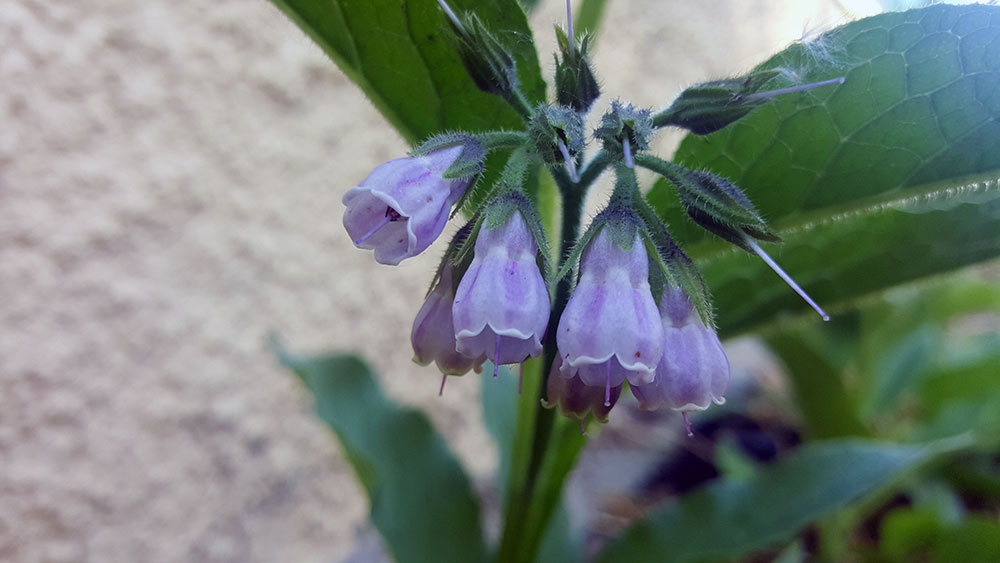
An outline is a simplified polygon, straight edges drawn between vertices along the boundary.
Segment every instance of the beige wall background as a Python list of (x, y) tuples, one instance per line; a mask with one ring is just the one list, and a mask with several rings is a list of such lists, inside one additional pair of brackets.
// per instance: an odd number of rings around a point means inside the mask
[[(407, 335), (442, 245), (396, 268), (381, 266), (351, 245), (341, 226), (341, 195), (381, 162), (401, 155), (408, 149), (352, 84), (288, 21), (266, 1), (0, 0), (0, 560), (33, 562), (284, 561), (340, 561), (350, 553), (368, 506), (332, 435), (312, 416), (310, 399), (292, 376), (278, 368), (263, 342), (272, 329), (297, 350), (359, 350), (374, 364), (393, 398), (425, 409), (477, 481), (487, 480), (497, 457), (480, 421), (478, 381), (451, 380), (443, 398), (437, 398), (438, 374), (412, 364)], [(606, 94), (597, 110), (617, 95), (645, 106), (665, 106), (680, 89), (699, 80), (740, 72), (804, 34), (847, 20), (849, 7), (864, 11), (873, 7), (830, 0), (723, 0), (693, 1), (613, 0), (595, 55)], [(551, 73), (552, 22), (562, 18), (561, 2), (546, 0), (532, 19), (546, 71)]]

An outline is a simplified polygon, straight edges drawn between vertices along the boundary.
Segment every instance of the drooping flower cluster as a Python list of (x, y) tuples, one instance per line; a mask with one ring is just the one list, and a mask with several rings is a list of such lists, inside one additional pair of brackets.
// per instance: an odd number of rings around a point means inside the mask
[[(459, 17), (442, 2), (454, 33), (459, 56), (477, 87), (506, 100), (524, 118), (525, 130), (442, 134), (417, 147), (412, 156), (384, 163), (344, 196), (344, 226), (357, 247), (373, 250), (376, 261), (393, 266), (424, 251), (442, 233), (451, 215), (461, 209), (472, 217), (453, 237), (411, 331), (414, 360), (424, 366), (434, 362), (445, 376), (479, 371), (488, 359), (496, 367), (542, 356), (546, 375), (538, 393), (544, 404), (585, 421), (589, 415), (604, 422), (627, 384), (643, 409), (668, 408), (685, 414), (721, 403), (730, 375), (729, 363), (713, 326), (710, 296), (697, 268), (672, 239), (664, 222), (641, 194), (633, 167), (651, 169), (676, 188), (681, 203), (694, 223), (745, 250), (759, 255), (822, 314), (814, 302), (769, 258), (758, 243), (779, 240), (745, 194), (732, 182), (706, 171), (692, 171), (648, 154), (650, 137), (658, 127), (679, 126), (699, 135), (715, 131), (743, 117), (772, 96), (843, 81), (838, 79), (766, 92), (761, 88), (779, 75), (773, 71), (756, 71), (743, 78), (706, 83), (686, 90), (673, 105), (657, 114), (614, 100), (593, 134), (602, 149), (585, 163), (584, 118), (600, 93), (587, 54), (589, 41), (559, 30), (556, 72), (557, 104), (532, 107), (520, 91), (514, 58), (474, 15)], [(534, 194), (527, 182), (531, 168), (548, 168), (562, 195), (563, 228), (559, 253), (551, 254)], [(615, 186), (607, 205), (581, 236), (577, 230), (586, 188), (609, 166), (614, 170)], [(479, 191), (478, 206), (465, 205), (468, 194), (483, 176), (488, 152), (513, 149), (498, 180)], [(558, 258), (557, 268), (548, 268), (551, 258)]]

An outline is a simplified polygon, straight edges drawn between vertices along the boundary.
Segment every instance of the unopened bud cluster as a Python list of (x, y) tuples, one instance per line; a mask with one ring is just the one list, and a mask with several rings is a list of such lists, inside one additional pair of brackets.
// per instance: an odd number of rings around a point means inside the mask
[[(494, 368), (544, 355), (548, 365), (544, 402), (570, 416), (605, 420), (627, 383), (642, 409), (668, 408), (685, 413), (721, 403), (729, 378), (729, 364), (712, 324), (712, 310), (707, 288), (694, 264), (672, 240), (666, 226), (640, 193), (634, 169), (638, 165), (655, 172), (673, 184), (690, 218), (711, 233), (763, 258), (806, 299), (808, 298), (757, 244), (779, 240), (742, 190), (729, 180), (707, 172), (690, 170), (647, 153), (655, 129), (672, 124), (702, 135), (727, 126), (770, 98), (761, 88), (778, 74), (773, 71), (755, 71), (742, 78), (705, 83), (685, 91), (670, 108), (657, 114), (614, 100), (592, 136), (601, 148), (589, 162), (583, 162), (587, 140), (582, 123), (600, 92), (588, 56), (589, 41), (557, 28), (556, 101), (553, 105), (528, 106), (518, 88), (515, 58), (476, 17), (447, 12), (459, 55), (476, 86), (507, 101), (524, 116), (524, 130), (441, 134), (422, 143), (409, 157), (386, 162), (344, 195), (344, 226), (357, 247), (373, 250), (376, 261), (393, 266), (424, 251), (443, 231), (451, 216), (462, 209), (472, 217), (451, 240), (410, 335), (416, 361), (424, 366), (434, 362), (444, 375), (460, 375), (491, 361)], [(545, 166), (557, 180), (565, 205), (562, 213), (578, 213), (586, 190), (603, 169), (612, 168), (616, 186), (607, 204), (582, 235), (565, 231), (558, 262), (550, 267), (549, 241), (537, 209), (524, 188), (529, 169)], [(483, 173), (487, 153), (505, 149), (510, 155), (497, 183), (486, 188), (484, 203), (475, 208), (462, 204)], [(806, 86), (774, 91), (780, 93), (803, 90)]]

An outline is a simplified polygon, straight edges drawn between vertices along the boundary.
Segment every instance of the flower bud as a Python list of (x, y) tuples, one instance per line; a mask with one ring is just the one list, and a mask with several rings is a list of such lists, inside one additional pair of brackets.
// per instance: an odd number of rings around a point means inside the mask
[(482, 355), (474, 359), (458, 353), (452, 315), (454, 296), (454, 286), (452, 282), (452, 267), (446, 263), (441, 271), (440, 277), (433, 291), (429, 294), (414, 321), (411, 333), (411, 341), (414, 352), (414, 362), (425, 366), (435, 362), (442, 373), (450, 375), (462, 375), (470, 369), (479, 370), (486, 358)]
[(568, 107), (563, 106), (547, 107), (542, 106), (534, 113), (528, 125), (528, 132), (532, 142), (531, 147), (533, 152), (542, 159), (545, 164), (550, 167), (565, 163), (569, 167), (573, 167), (573, 157), (585, 148), (585, 131), (582, 116)]
[(565, 375), (561, 370), (562, 360), (557, 356), (554, 360), (547, 382), (547, 401), (543, 402), (546, 408), (558, 407), (560, 412), (565, 416), (576, 418), (583, 420), (590, 414), (602, 422), (607, 422), (608, 415), (619, 398), (623, 387), (619, 385), (610, 388), (607, 398), (603, 386), (591, 386), (584, 383), (578, 374), (570, 376)]
[(558, 324), (557, 345), (563, 362), (561, 369), (565, 377), (579, 376), (585, 385), (603, 386), (609, 403), (611, 388), (619, 386), (626, 379), (635, 386), (652, 382), (655, 367), (662, 353), (663, 328), (651, 293), (648, 277), (648, 258), (639, 234), (635, 231), (630, 249), (617, 245), (610, 231), (621, 226), (610, 223), (601, 227), (583, 253), (579, 282), (572, 294)]
[(494, 37), (474, 12), (468, 12), (461, 17), (457, 16), (443, 0), (439, 0), (439, 4), (445, 12), (454, 33), (456, 50), (469, 75), (478, 88), (484, 92), (497, 95), (509, 100), (516, 98), (519, 86), (515, 60), (507, 48)]
[(611, 103), (611, 107), (602, 117), (601, 124), (594, 132), (594, 137), (602, 141), (604, 150), (613, 155), (622, 155), (628, 168), (632, 168), (632, 156), (634, 152), (648, 150), (652, 131), (652, 119), (650, 110), (636, 108), (630, 104), (623, 104), (616, 100)]
[(590, 42), (590, 35), (584, 35), (577, 41), (570, 41), (566, 31), (557, 26), (556, 31), (557, 43), (562, 57), (555, 60), (555, 85), (557, 102), (561, 105), (570, 107), (581, 113), (587, 113), (595, 100), (600, 96), (600, 89), (596, 79), (591, 69), (588, 53)]
[(631, 386), (631, 390), (643, 410), (654, 410), (663, 406), (682, 412), (705, 410), (713, 402), (720, 404), (724, 403), (723, 395), (729, 382), (730, 372), (728, 360), (716, 333), (705, 325), (695, 310), (690, 299), (681, 289), (667, 285), (664, 289), (660, 307), (663, 329), (663, 354), (657, 366), (653, 383)]
[(738, 186), (726, 179), (704, 171), (695, 171), (686, 176), (691, 180), (678, 183), (680, 199), (688, 214), (699, 226), (740, 247), (750, 251), (745, 242), (745, 235), (757, 240), (773, 242), (780, 241), (780, 237), (769, 227), (750, 200)]
[(460, 145), (435, 150), (423, 156), (395, 159), (379, 166), (357, 186), (347, 191), (342, 200), (346, 208), (343, 220), (344, 227), (358, 248), (373, 249), (376, 262), (395, 266), (404, 259), (422, 253), (441, 233), (448, 220), (450, 209), (469, 185), (470, 179), (447, 179), (442, 176), (463, 151)]
[(538, 246), (520, 211), (514, 210), (504, 222), (495, 228), (490, 228), (488, 220), (483, 226), (476, 240), (472, 262), (458, 286), (452, 311), (458, 351), (466, 356), (476, 358), (484, 355), (493, 359), (495, 365), (519, 363), (530, 357), (538, 356), (542, 350), (541, 339), (547, 326), (550, 310), (548, 290), (537, 265)]
[(803, 91), (827, 85), (844, 83), (843, 77), (825, 81), (769, 91), (761, 91), (762, 87), (769, 81), (779, 75), (781, 71), (773, 69), (755, 70), (743, 77), (712, 81), (694, 86), (683, 91), (670, 107), (656, 115), (654, 119), (654, 127), (661, 127), (671, 125), (687, 129), (696, 135), (706, 135), (719, 130), (749, 114), (752, 110), (778, 95)]

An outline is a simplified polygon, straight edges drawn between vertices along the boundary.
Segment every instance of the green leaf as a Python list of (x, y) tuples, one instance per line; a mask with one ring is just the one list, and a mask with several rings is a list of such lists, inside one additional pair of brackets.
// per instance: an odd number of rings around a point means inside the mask
[(627, 561), (631, 563), (687, 561), (704, 558), (729, 558), (757, 549), (774, 546), (787, 540), (810, 522), (884, 486), (902, 472), (953, 446), (943, 442), (927, 445), (897, 445), (859, 440), (838, 440), (814, 443), (802, 447), (777, 462), (763, 467), (747, 479), (717, 481), (666, 506), (629, 528), (623, 537), (612, 543), (603, 551), (599, 560), (607, 562)]
[(767, 340), (768, 345), (781, 357), (788, 369), (796, 401), (799, 407), (810, 439), (818, 439), (849, 436), (865, 436), (869, 433), (859, 418), (857, 406), (852, 396), (847, 392), (841, 375), (817, 347), (798, 335), (787, 331), (770, 336)]
[(401, 563), (474, 562), (486, 560), (486, 551), (481, 528), (478, 504), (468, 478), (445, 444), (421, 412), (398, 406), (385, 397), (367, 366), (354, 356), (340, 355), (306, 358), (294, 356), (279, 348), (281, 362), (296, 373), (314, 395), (318, 416), (334, 430), (369, 497), (371, 504), (371, 520), (387, 542), (395, 559)]
[[(396, 0), (392, 2), (377, 2), (342, 0), (271, 0), (328, 54), (348, 77), (358, 84), (375, 105), (409, 142), (414, 143), (442, 130), (475, 130), (522, 127), (522, 122), (512, 108), (499, 98), (482, 92), (472, 83), (454, 50), (443, 14), (435, 0)], [(455, 11), (474, 10), (479, 17), (514, 54), (523, 93), (532, 102), (544, 101), (545, 89), (530, 29), (523, 11), (515, 0), (448, 0)]]
[[(710, 136), (687, 136), (674, 158), (692, 168), (707, 168), (738, 183), (786, 242), (767, 249), (822, 305), (850, 306), (863, 296), (897, 284), (1000, 256), (1000, 84), (1000, 6), (936, 6), (925, 9), (882, 15), (850, 23), (806, 43), (792, 46), (759, 67), (782, 68), (806, 83), (845, 75), (846, 83), (778, 97), (740, 121)], [(728, 334), (743, 331), (783, 313), (801, 313), (807, 308), (760, 260), (731, 251), (689, 221), (665, 181), (655, 185), (648, 197), (692, 256), (701, 263), (717, 298), (721, 329)]]

